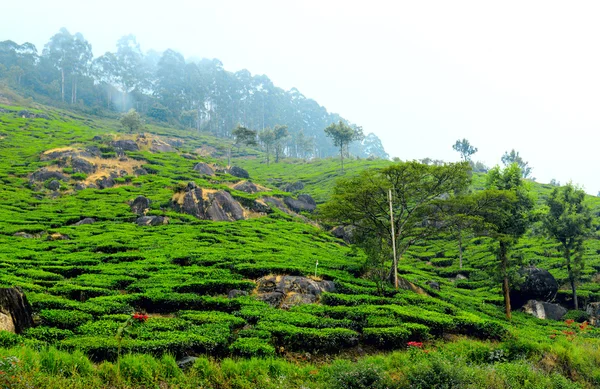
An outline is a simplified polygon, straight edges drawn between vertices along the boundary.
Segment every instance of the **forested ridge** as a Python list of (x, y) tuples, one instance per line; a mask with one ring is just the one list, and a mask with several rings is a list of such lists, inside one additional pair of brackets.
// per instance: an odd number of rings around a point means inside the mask
[[(322, 130), (333, 122), (347, 121), (338, 114), (329, 112), (315, 101), (306, 97), (295, 88), (286, 91), (278, 87), (265, 75), (253, 75), (247, 70), (232, 72), (226, 70), (218, 59), (187, 59), (175, 50), (168, 49), (161, 53), (152, 50), (144, 52), (134, 35), (123, 36), (116, 44), (116, 51), (95, 56), (91, 45), (81, 33), (72, 34), (64, 27), (46, 43), (41, 52), (32, 43), (19, 44), (9, 40), (0, 42), (0, 79), (23, 94), (59, 106), (83, 109), (87, 113), (103, 115), (135, 109), (143, 115), (147, 120), (207, 132), (219, 137), (232, 137), (231, 132), (238, 124), (254, 130), (261, 130), (279, 125), (287, 126), (289, 135), (283, 140), (283, 151), (286, 156), (301, 158), (320, 158), (335, 155), (338, 150)], [(378, 137), (371, 133), (360, 142), (354, 142), (350, 148), (351, 154), (361, 157), (388, 157)]]

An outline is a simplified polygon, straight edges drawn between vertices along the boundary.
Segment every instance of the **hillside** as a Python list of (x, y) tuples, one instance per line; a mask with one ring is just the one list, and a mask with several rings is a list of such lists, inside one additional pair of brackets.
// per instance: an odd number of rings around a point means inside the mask
[[(494, 387), (594, 387), (600, 383), (597, 328), (575, 328), (561, 321), (541, 320), (519, 311), (510, 323), (504, 319), (499, 282), (494, 279), (495, 259), (486, 238), (471, 237), (465, 251), (465, 267), (458, 269), (456, 242), (446, 235), (415, 244), (403, 259), (399, 268), (406, 289), (384, 288), (383, 293), (363, 274), (364, 254), (320, 227), (313, 218), (313, 207), (326, 201), (340, 172), (335, 158), (306, 162), (296, 158), (266, 165), (262, 152), (248, 148), (233, 153), (233, 165), (244, 170), (226, 169), (226, 140), (193, 131), (149, 125), (142, 134), (126, 134), (116, 120), (80, 114), (16, 100), (1, 103), (0, 109), (0, 285), (21, 287), (34, 311), (35, 326), (18, 335), (0, 331), (1, 363), (17, 356), (15, 388), (35, 381), (34, 387), (167, 387), (329, 387)], [(562, 259), (551, 242), (535, 233), (535, 226), (514, 251), (526, 263), (550, 270), (561, 286), (559, 302), (570, 305)], [(600, 301), (598, 240), (589, 240), (580, 294), (585, 303)], [(392, 162), (360, 159), (347, 162), (345, 176)], [(120, 340), (117, 334), (135, 311), (148, 315), (147, 321), (132, 324)], [(530, 183), (540, 203), (552, 187)], [(198, 357), (184, 374), (174, 363), (186, 357)], [(485, 176), (475, 173), (472, 187), (480, 188)], [(301, 180), (303, 189), (285, 187)], [(597, 213), (599, 199), (589, 198)]]

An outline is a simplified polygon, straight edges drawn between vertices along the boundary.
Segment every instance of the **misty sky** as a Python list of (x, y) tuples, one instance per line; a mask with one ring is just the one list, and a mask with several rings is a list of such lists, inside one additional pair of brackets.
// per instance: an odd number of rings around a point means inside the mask
[(540, 183), (554, 178), (562, 183), (571, 180), (595, 195), (600, 189), (596, 168), (600, 121), (600, 57), (598, 41), (600, 37), (600, 3), (596, 1), (388, 1), (276, 1), (249, 0), (223, 1), (112, 1), (22, 0), (3, 3), (0, 39), (34, 43), (40, 51), (49, 38), (64, 26), (72, 33), (80, 32), (91, 42), (95, 56), (114, 50), (118, 38), (129, 33), (136, 35), (144, 51), (174, 49), (189, 57), (219, 58), (229, 72), (246, 68), (254, 74), (266, 74), (276, 85), (285, 89), (296, 87), (306, 96), (379, 136), (389, 154), (404, 159), (432, 158), (456, 161), (459, 155), (450, 148), (457, 139), (465, 137), (480, 150), (473, 158), (492, 166), (500, 163), (501, 154), (514, 147), (533, 168), (533, 174)]

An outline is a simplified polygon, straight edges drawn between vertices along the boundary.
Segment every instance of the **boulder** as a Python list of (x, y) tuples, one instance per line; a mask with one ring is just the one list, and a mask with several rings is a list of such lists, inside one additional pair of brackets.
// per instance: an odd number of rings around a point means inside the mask
[(6, 316), (2, 321), (6, 329), (13, 329), (13, 332), (19, 334), (28, 328), (33, 327), (32, 309), (26, 297), (20, 288), (12, 287), (14, 288), (0, 288), (0, 313)]
[(231, 219), (236, 221), (245, 219), (243, 210), (239, 203), (233, 198), (229, 192), (225, 191), (219, 191), (214, 194), (214, 200), (218, 202), (222, 209), (228, 214)]
[(74, 190), (79, 191), (84, 190), (82, 189), (86, 189), (86, 185), (82, 183), (77, 183), (76, 185), (75, 183)]
[(200, 173), (201, 175), (214, 176), (215, 174), (214, 170), (208, 164), (200, 162), (195, 165), (193, 169), (194, 170)]
[(249, 181), (244, 181), (233, 186), (233, 190), (234, 189), (248, 193), (255, 193), (259, 192), (259, 190), (257, 186), (253, 183)]
[(73, 224), (75, 226), (77, 226), (91, 224), (95, 223), (95, 219), (91, 218), (85, 218)]
[(301, 181), (295, 181), (297, 182), (287, 184), (283, 186), (282, 185), (282, 190), (288, 192), (296, 192), (301, 190), (304, 189), (304, 183)]
[(198, 358), (197, 357), (189, 356), (185, 356), (180, 359), (176, 361), (177, 365), (180, 369), (185, 371), (186, 370), (190, 369)]
[(148, 173), (148, 171), (146, 169), (139, 167), (135, 169), (134, 170), (134, 174), (137, 176), (147, 175)]
[(233, 289), (228, 292), (228, 298), (232, 299), (240, 296), (247, 296), (248, 294), (248, 292), (241, 290)]
[(520, 268), (519, 273), (524, 277), (524, 281), (519, 285), (514, 286), (511, 291), (511, 302), (514, 307), (521, 307), (530, 300), (549, 302), (553, 301), (558, 290), (558, 285), (554, 277), (547, 270), (531, 266), (531, 267)]
[(293, 211), (298, 213), (304, 211), (308, 212), (312, 212), (316, 209), (316, 205), (313, 199), (308, 195), (300, 195), (305, 197), (295, 199), (288, 197), (284, 198), (284, 203)]
[(70, 240), (70, 238), (68, 235), (59, 233), (57, 232), (58, 233), (53, 233), (47, 236), (46, 240), (52, 241), (65, 240)]
[(71, 160), (71, 165), (75, 173), (82, 173), (89, 174), (93, 173), (97, 170), (96, 169), (95, 165), (82, 158), (78, 157), (73, 157)]
[(338, 226), (331, 230), (331, 234), (337, 238), (344, 240), (345, 242), (350, 244), (355, 242), (354, 241), (355, 227), (351, 226)]
[(227, 171), (229, 174), (236, 177), (248, 179), (249, 177), (249, 173), (244, 169), (240, 167), (235, 166), (231, 166)]
[(151, 203), (149, 199), (144, 196), (139, 195), (132, 202), (130, 206), (132, 211), (133, 212), (140, 216), (144, 215), (150, 207)]
[(462, 274), (458, 274), (455, 276), (455, 280), (457, 281), (462, 280), (468, 280), (468, 276), (467, 278), (466, 276)]
[(301, 194), (297, 196), (298, 200), (302, 201), (306, 203), (316, 207), (316, 203), (314, 199), (310, 195), (306, 194)]
[(97, 180), (96, 183), (99, 189), (104, 189), (114, 187), (114, 186), (116, 183), (113, 177), (101, 177), (103, 178)]
[(213, 200), (206, 210), (205, 213), (207, 219), (214, 221), (229, 221), (229, 218), (221, 206), (218, 202)]
[(535, 300), (529, 300), (523, 307), (523, 311), (536, 317), (540, 319), (562, 320), (563, 316), (567, 313), (567, 309), (559, 305)]
[(52, 160), (65, 161), (69, 158), (76, 155), (77, 153), (75, 150), (71, 149), (64, 149), (62, 150), (58, 149), (60, 150), (55, 150), (42, 153), (40, 157), (41, 162), (42, 161), (50, 161)]
[(335, 284), (331, 281), (316, 281), (306, 277), (296, 276), (267, 276), (261, 278), (256, 281), (257, 287), (257, 298), (268, 303), (272, 306), (277, 307), (288, 308), (294, 305), (317, 302), (322, 292), (335, 292)]
[(158, 216), (142, 216), (138, 218), (137, 217), (136, 223), (140, 226), (147, 226), (149, 225), (154, 226), (166, 224), (170, 223), (168, 217)]
[(155, 139), (152, 140), (151, 149), (149, 149), (153, 152), (172, 152), (176, 151), (172, 146), (167, 143)]
[(440, 291), (440, 284), (437, 282), (433, 281), (429, 281), (427, 284), (431, 289), (435, 290)]
[(135, 141), (131, 140), (117, 140), (112, 143), (113, 146), (124, 151), (138, 151), (139, 147)]
[(180, 155), (185, 159), (192, 160), (196, 158), (192, 155), (187, 153), (186, 153)]
[(273, 197), (264, 197), (263, 200), (266, 203), (280, 210), (289, 215), (294, 215), (294, 213), (288, 209), (285, 205), (280, 199)]
[(250, 206), (250, 210), (254, 212), (265, 214), (271, 213), (273, 212), (271, 208), (261, 200), (255, 200)]
[(35, 235), (24, 232), (16, 232), (18, 233), (14, 233), (13, 236), (18, 237), (24, 238), (27, 239), (33, 239), (37, 237)]
[(52, 180), (47, 184), (47, 188), (54, 191), (59, 190), (61, 185), (59, 181), (55, 180)]
[(586, 312), (589, 316), (589, 321), (591, 325), (598, 327), (600, 327), (600, 302), (593, 302), (588, 304), (586, 308)]
[(44, 168), (34, 173), (31, 176), (31, 181), (42, 182), (52, 179), (54, 180), (67, 181), (68, 179), (65, 175), (57, 171), (50, 171)]

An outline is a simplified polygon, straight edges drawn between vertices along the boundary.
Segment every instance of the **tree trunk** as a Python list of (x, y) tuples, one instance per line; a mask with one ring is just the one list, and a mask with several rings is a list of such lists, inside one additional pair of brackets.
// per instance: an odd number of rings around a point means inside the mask
[(511, 312), (510, 293), (508, 275), (507, 271), (508, 267), (507, 248), (506, 243), (500, 242), (500, 256), (502, 269), (503, 281), (503, 290), (505, 306), (505, 311), (506, 317), (509, 321), (512, 317)]
[(574, 305), (575, 310), (578, 310), (578, 300), (576, 291), (575, 278), (572, 270), (571, 263), (571, 254), (569, 249), (565, 248), (565, 256), (567, 267), (570, 285), (571, 285), (573, 299)]
[(266, 147), (267, 161), (267, 165), (269, 165), (270, 161), (270, 157), (269, 159), (270, 153), (270, 147), (267, 143)]
[(458, 239), (459, 257), (459, 268), (461, 268), (462, 270), (463, 264), (463, 254), (462, 235), (462, 231), (459, 227), (458, 232)]
[(343, 153), (343, 142), (340, 147), (341, 164), (341, 168), (342, 172), (344, 172), (344, 168)]
[(61, 101), (64, 102), (65, 86), (65, 76), (64, 69), (61, 68)]

